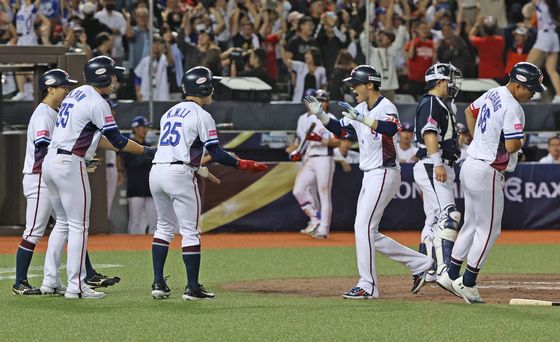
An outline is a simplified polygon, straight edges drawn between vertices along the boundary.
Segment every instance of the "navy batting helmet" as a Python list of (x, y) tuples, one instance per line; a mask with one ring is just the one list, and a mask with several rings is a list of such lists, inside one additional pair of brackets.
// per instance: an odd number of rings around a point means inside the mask
[(304, 98), (310, 96), (316, 97), (317, 90), (313, 88), (309, 88), (304, 91)]
[(354, 68), (351, 73), (350, 77), (344, 79), (343, 82), (353, 87), (363, 84), (372, 83), (378, 87), (380, 87), (382, 78), (380, 73), (377, 69), (372, 66), (366, 65), (361, 65)]
[(47, 91), (49, 87), (72, 86), (77, 84), (78, 81), (70, 79), (68, 73), (61, 69), (52, 69), (42, 74), (39, 79), (39, 89), (42, 95), (45, 96)]
[(184, 94), (188, 96), (193, 96), (204, 97), (212, 95), (214, 91), (213, 80), (217, 80), (218, 81), (222, 79), (222, 77), (213, 76), (212, 72), (207, 68), (202, 66), (198, 66), (190, 69), (183, 75), (182, 80), (182, 89)]
[(543, 79), (543, 75), (541, 70), (535, 65), (531, 63), (525, 62), (522, 62), (515, 64), (510, 73), (510, 81), (520, 84), (527, 88), (531, 91), (536, 92), (542, 92), (546, 91), (546, 87), (542, 83)]
[(84, 76), (87, 84), (97, 87), (107, 87), (111, 84), (113, 75), (117, 76), (121, 74), (125, 71), (125, 68), (117, 66), (112, 58), (105, 56), (99, 56), (89, 60), (84, 67)]
[(316, 91), (315, 97), (320, 101), (330, 101), (330, 93), (327, 91), (320, 89)]

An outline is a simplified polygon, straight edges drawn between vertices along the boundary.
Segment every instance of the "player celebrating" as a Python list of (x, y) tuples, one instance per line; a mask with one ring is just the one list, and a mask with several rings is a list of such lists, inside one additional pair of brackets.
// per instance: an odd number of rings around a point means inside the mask
[[(125, 68), (117, 67), (111, 57), (99, 56), (88, 61), (84, 67), (84, 73), (87, 84), (72, 90), (64, 99), (60, 107), (48, 152), (43, 162), (43, 176), (50, 195), (52, 205), (56, 213), (56, 224), (50, 236), (45, 263), (45, 274), (42, 287), (55, 289), (60, 286), (58, 270), (64, 245), (68, 239), (67, 267), (68, 285), (65, 294), (65, 298), (104, 298), (104, 293), (95, 291), (84, 283), (86, 276), (85, 261), (89, 223), (89, 211), (91, 203), (91, 194), (86, 169), (86, 162), (92, 158), (103, 134), (117, 150), (139, 154), (153, 154), (153, 149), (141, 146), (125, 137), (120, 133), (111, 113), (111, 109), (103, 96), (111, 93), (117, 81), (117, 75), (123, 72)], [(103, 143), (101, 147), (110, 148)]]
[[(543, 76), (541, 70), (531, 63), (522, 62), (515, 65), (511, 70), (509, 83), (505, 86), (490, 89), (470, 105), (465, 111), (467, 125), (473, 137), (468, 149), (468, 156), (461, 169), (460, 178), (465, 198), (465, 211), (464, 224), (453, 248), (451, 263), (447, 272), (438, 279), (438, 285), (461, 297), (468, 303), (484, 303), (475, 284), (479, 271), (485, 263), (492, 248), (501, 231), (501, 224), (504, 205), (504, 172), (515, 170), (518, 154), (525, 140), (523, 130), (525, 122), (524, 111), (519, 102), (528, 102), (536, 92), (542, 92), (546, 90), (542, 83)], [(468, 264), (462, 278), (460, 274), (460, 269), (465, 258)]]
[(360, 148), (360, 169), (364, 171), (362, 186), (358, 200), (355, 227), (356, 250), (360, 277), (358, 285), (343, 295), (344, 298), (353, 299), (377, 298), (379, 294), (376, 271), (375, 250), (391, 259), (405, 264), (412, 272), (414, 279), (413, 293), (417, 293), (424, 284), (426, 273), (432, 265), (431, 258), (401, 245), (378, 231), (380, 222), (384, 209), (396, 194), (401, 182), (400, 167), (395, 147), (397, 143), (396, 134), (399, 128), (398, 114), (395, 105), (380, 95), (381, 75), (375, 68), (368, 65), (360, 65), (352, 70), (351, 76), (343, 81), (351, 86), (359, 104), (354, 108), (344, 102), (338, 103), (346, 109), (340, 121), (332, 119), (323, 111), (319, 102), (313, 97), (305, 98), (311, 112), (316, 115), (325, 126), (338, 137), (344, 136), (348, 130), (357, 136)]
[[(16, 255), (16, 280), (12, 290), (14, 294), (20, 295), (49, 294), (64, 294), (65, 289), (60, 284), (55, 287), (41, 286), (40, 290), (30, 285), (27, 279), (27, 272), (32, 259), (35, 247), (43, 236), (53, 209), (50, 200), (48, 190), (42, 178), (42, 166), (43, 160), (47, 153), (52, 133), (55, 125), (58, 108), (69, 91), (69, 87), (78, 84), (76, 80), (71, 80), (66, 72), (60, 69), (53, 69), (43, 73), (39, 79), (39, 89), (43, 100), (37, 107), (31, 117), (28, 125), (26, 153), (23, 172), (23, 190), (27, 201), (26, 218), (26, 227)], [(121, 278), (110, 278), (95, 272), (90, 262), (86, 251), (86, 264), (87, 274), (85, 282), (89, 285), (100, 287), (111, 286), (118, 282)]]
[(422, 192), (423, 205), (426, 218), (424, 227), (422, 231), (419, 251), (432, 257), (432, 245), (434, 248), (437, 267), (435, 274), (430, 273), (427, 278), (428, 283), (436, 280), (437, 275), (441, 275), (450, 262), (451, 252), (456, 236), (461, 217), (460, 212), (456, 209), (454, 195), (454, 187), (455, 173), (453, 167), (460, 154), (457, 145), (457, 134), (455, 128), (455, 115), (444, 102), (449, 97), (457, 94), (456, 79), (460, 74), (451, 64), (438, 63), (430, 67), (425, 75), (427, 93), (422, 96), (416, 110), (415, 124), (416, 130), (415, 134), (419, 147), (416, 155), (420, 161), (414, 166), (414, 179)]
[[(335, 167), (333, 153), (333, 148), (340, 146), (340, 140), (333, 137), (318, 119), (308, 111), (299, 117), (297, 125), (297, 139), (287, 150), (294, 153), (289, 156), (293, 160), (301, 160), (303, 155), (303, 166), (296, 177), (293, 193), (303, 211), (310, 219), (307, 227), (301, 230), (301, 233), (308, 234), (318, 239), (328, 239), (332, 212), (331, 191)], [(320, 102), (324, 111), (332, 118), (337, 118), (328, 112), (330, 96), (328, 92), (321, 90), (313, 91), (308, 95), (314, 95)], [(299, 144), (306, 144), (306, 150), (298, 149)], [(315, 200), (318, 192), (319, 201)]]
[(182, 87), (187, 100), (169, 109), (161, 118), (160, 126), (162, 131), (150, 175), (150, 188), (156, 207), (158, 218), (157, 226), (152, 245), (152, 253), (154, 273), (154, 281), (151, 294), (156, 299), (167, 298), (171, 292), (164, 279), (163, 272), (170, 242), (174, 237), (174, 228), (179, 226), (182, 237), (182, 253), (187, 273), (188, 282), (183, 296), (184, 300), (213, 299), (215, 295), (205, 290), (198, 280), (201, 257), (201, 247), (199, 227), (200, 205), (200, 197), (195, 174), (199, 168), (205, 148), (210, 154), (213, 161), (239, 169), (255, 172), (268, 170), (266, 165), (249, 160), (242, 160), (234, 158), (220, 148), (214, 118), (200, 106), (212, 104), (213, 80), (221, 79), (213, 76), (210, 70), (204, 67), (194, 67), (185, 73), (182, 80)]

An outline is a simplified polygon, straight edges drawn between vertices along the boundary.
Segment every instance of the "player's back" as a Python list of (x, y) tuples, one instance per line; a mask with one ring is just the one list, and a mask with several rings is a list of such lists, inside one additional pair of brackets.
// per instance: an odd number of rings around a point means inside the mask
[(40, 103), (32, 114), (28, 125), (26, 143), (26, 152), (23, 171), (24, 174), (37, 173), (41, 172), (42, 161), (44, 156), (36, 156), (36, 144), (42, 143), (49, 144), (51, 140), (51, 138), (55, 124), (57, 112), (45, 103)]
[(500, 165), (497, 169), (505, 169), (509, 159), (509, 154), (505, 149), (505, 140), (510, 139), (519, 139), (523, 138), (524, 117), (524, 112), (518, 101), (516, 100), (506, 87), (502, 86), (490, 90), (477, 99), (470, 105), (470, 109), (477, 117), (473, 140), (468, 149), (468, 155), (473, 158), (483, 160), (489, 163)]
[(60, 149), (89, 160), (92, 157), (96, 149), (101, 136), (102, 130), (106, 130), (113, 129), (117, 127), (109, 106), (103, 97), (92, 87), (88, 85), (83, 85), (71, 91), (65, 98), (60, 107), (56, 122), (50, 147), (52, 149)]
[(156, 154), (152, 163), (169, 163), (180, 161), (194, 167), (198, 167), (204, 152), (204, 147), (210, 144), (218, 142), (217, 132), (214, 121), (210, 114), (193, 101), (184, 101), (174, 106), (163, 115), (160, 122), (160, 137)]

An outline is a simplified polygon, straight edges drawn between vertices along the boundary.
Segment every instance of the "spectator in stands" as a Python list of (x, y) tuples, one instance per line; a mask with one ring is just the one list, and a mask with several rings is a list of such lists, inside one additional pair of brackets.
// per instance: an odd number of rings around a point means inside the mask
[(409, 92), (415, 96), (419, 96), (423, 93), (424, 83), (425, 85), (424, 76), (426, 71), (436, 60), (437, 56), (435, 52), (434, 42), (430, 37), (430, 32), (428, 24), (426, 22), (420, 21), (413, 30), (412, 36), (412, 40), (407, 43), (404, 50), (407, 52), (408, 64)]
[(532, 0), (533, 5), (536, 7), (538, 32), (536, 41), (529, 53), (527, 61), (541, 67), (544, 58), (546, 70), (550, 78), (555, 91), (555, 95), (552, 102), (555, 103), (560, 103), (560, 76), (557, 70), (558, 64), (558, 54), (560, 50), (560, 45), (557, 28), (560, 12), (559, 5), (557, 0)]
[(286, 41), (290, 41), (293, 37), (297, 35), (299, 23), (299, 20), (305, 16), (301, 13), (297, 11), (293, 11), (289, 13), (288, 18), (288, 25), (287, 30), (285, 36)]
[(539, 160), (539, 163), (552, 163), (556, 164), (560, 163), (560, 137), (556, 136), (550, 138), (547, 145), (548, 155), (544, 157)]
[(479, 19), (470, 32), (470, 43), (477, 49), (479, 61), (478, 66), (478, 78), (490, 78), (496, 80), (499, 84), (504, 84), (506, 75), (504, 72), (505, 67), (504, 62), (505, 43), (504, 38), (496, 33), (497, 27), (495, 18), (491, 17), (479, 17)]
[(505, 73), (509, 74), (515, 64), (526, 61), (531, 47), (528, 43), (528, 30), (522, 26), (518, 26), (513, 32), (513, 38), (512, 45), (508, 47), (506, 58), (506, 62)]
[(311, 19), (314, 25), (314, 29), (312, 35), (313, 37), (317, 37), (319, 31), (324, 23), (323, 16), (325, 13), (324, 3), (323, 0), (308, 0), (308, 12)]
[(169, 84), (167, 74), (167, 67), (174, 64), (174, 62), (170, 47), (166, 43), (161, 37), (157, 36), (153, 39), (152, 62), (152, 79), (150, 75), (149, 55), (143, 58), (134, 70), (136, 77), (134, 81), (137, 99), (140, 102), (149, 100), (151, 91), (153, 91), (153, 101), (169, 101)]
[(84, 17), (81, 24), (87, 36), (87, 42), (90, 47), (95, 47), (95, 40), (98, 34), (102, 32), (106, 32), (112, 34), (112, 29), (106, 25), (100, 22), (94, 15), (96, 11), (96, 5), (91, 2), (85, 2), (82, 7), (82, 12)]
[(249, 17), (243, 17), (240, 21), (240, 31), (232, 38), (233, 47), (240, 48), (245, 52), (256, 49), (256, 48), (260, 47), (262, 39), (259, 34), (255, 32), (255, 25), (250, 21)]
[(136, 26), (131, 26), (131, 16), (125, 11), (123, 11), (127, 26), (126, 36), (127, 36), (129, 43), (129, 69), (134, 70), (138, 64), (149, 52), (149, 30), (148, 26), (149, 16), (148, 10), (144, 8), (137, 8), (134, 13), (135, 13), (134, 18), (136, 22)]
[(232, 63), (231, 73), (231, 77), (256, 77), (260, 79), (270, 85), (271, 85), (271, 81), (268, 77), (267, 71), (265, 67), (266, 59), (266, 52), (263, 48), (258, 48), (250, 53), (249, 63), (246, 69), (238, 72), (236, 67), (236, 63)]
[(15, 27), (10, 21), (8, 13), (4, 12), (0, 12), (0, 44), (16, 45), (18, 38), (17, 32)]
[(90, 47), (87, 43), (87, 36), (82, 27), (67, 27), (66, 32), (64, 43), (69, 52), (74, 52), (78, 53), (82, 52), (86, 54), (86, 58), (89, 60), (93, 57), (93, 53)]
[(396, 147), (398, 158), (399, 156), (400, 163), (415, 163), (418, 159), (416, 156), (416, 152), (419, 151), (417, 147), (412, 145), (412, 141), (414, 133), (414, 125), (409, 122), (403, 122), (401, 126), (402, 128), (399, 132), (399, 141)]
[[(126, 171), (127, 190), (129, 213), (128, 234), (139, 234), (154, 233), (157, 222), (157, 215), (154, 202), (149, 187), (149, 174), (152, 163), (152, 159), (142, 155), (135, 155), (128, 153), (120, 153), (122, 165)], [(132, 139), (141, 145), (149, 146), (146, 142), (146, 137), (148, 133), (150, 123), (144, 116), (138, 116), (133, 119), (131, 126), (134, 135)], [(146, 215), (147, 225), (142, 224), (143, 215)]]
[(122, 38), (127, 32), (127, 24), (125, 19), (121, 13), (114, 10), (115, 8), (115, 0), (101, 0), (104, 7), (101, 11), (95, 13), (95, 18), (112, 29), (113, 37), (113, 47), (111, 52), (111, 56), (117, 64), (121, 64), (124, 54), (124, 50)]
[(165, 3), (165, 7), (162, 11), (162, 16), (163, 22), (170, 26), (172, 30), (176, 32), (180, 30), (182, 22), (183, 13), (178, 0), (167, 0)]
[(160, 32), (166, 44), (170, 47), (173, 58), (173, 64), (169, 66), (170, 72), (170, 92), (181, 92), (181, 88), (182, 77), (184, 73), (183, 65), (182, 54), (178, 47), (176, 42), (176, 38), (177, 34), (172, 30), (168, 24), (163, 24)]
[(82, 13), (81, 13), (79, 8), (80, 4), (80, 0), (63, 0), (62, 2), (61, 21), (64, 26), (67, 26), (72, 18), (75, 17), (81, 18), (82, 17)]
[(211, 18), (213, 18), (213, 29), (218, 46), (220, 46), (221, 50), (226, 50), (229, 46), (231, 38), (232, 37), (230, 27), (229, 20), (227, 20), (229, 12), (228, 9), (228, 4), (227, 0), (217, 0), (214, 7), (212, 7), (209, 9), (211, 13)]
[[(298, 25), (297, 34), (288, 41), (286, 50), (287, 56), (291, 60), (303, 62), (305, 53), (312, 47), (320, 48), (318, 43), (313, 36), (315, 26), (312, 19), (307, 16), (303, 16), (298, 21)], [(309, 87), (311, 88), (320, 89), (315, 87)]]
[(305, 89), (321, 89), (327, 85), (326, 71), (321, 62), (321, 53), (319, 49), (315, 47), (310, 47), (304, 55), (305, 62), (293, 60), (289, 57), (283, 46), (282, 45), (281, 50), (283, 60), (287, 68), (295, 73), (296, 78), (292, 100), (292, 101), (297, 103), (302, 101), (303, 95)]
[[(346, 33), (348, 31), (345, 25), (342, 25), (341, 30), (337, 25), (338, 18), (335, 12), (328, 11), (321, 16), (321, 20), (317, 37), (317, 42), (321, 48), (322, 58), (327, 74), (330, 75), (333, 71), (337, 56), (340, 50), (348, 46), (350, 40)], [(320, 4), (321, 2), (316, 1), (312, 4)]]
[(343, 79), (344, 79), (350, 76), (351, 71), (356, 65), (351, 54), (346, 50), (342, 49), (338, 54), (334, 69), (330, 76), (328, 86), (328, 90), (331, 95), (331, 100), (336, 101), (341, 101), (345, 100), (344, 95), (345, 91), (344, 90)]
[(442, 24), (442, 35), (443, 39), (441, 40), (437, 50), (437, 58), (440, 63), (451, 63), (461, 71), (473, 68), (475, 64), (471, 64), (475, 59), (471, 56), (471, 52), (466, 42), (454, 32), (453, 24), (449, 23)]
[(92, 52), (93, 57), (102, 56), (108, 56), (110, 57), (112, 51), (113, 45), (113, 40), (111, 35), (105, 32), (101, 32), (96, 38), (95, 45), (94, 44), (95, 47)]
[(489, 16), (495, 18), (496, 24), (498, 29), (503, 29), (507, 27), (507, 20), (506, 5), (505, 0), (486, 0), (480, 1), (480, 0), (476, 3), (480, 8), (480, 14), (488, 17)]
[[(343, 158), (344, 161), (349, 164), (359, 164), (360, 160), (359, 159), (359, 153), (351, 149), (354, 142), (351, 138), (347, 137), (341, 138), (340, 146), (334, 150), (335, 160), (337, 160), (337, 157)], [(351, 171), (348, 168), (345, 172)], [(344, 170), (345, 166), (346, 165), (342, 164)]]

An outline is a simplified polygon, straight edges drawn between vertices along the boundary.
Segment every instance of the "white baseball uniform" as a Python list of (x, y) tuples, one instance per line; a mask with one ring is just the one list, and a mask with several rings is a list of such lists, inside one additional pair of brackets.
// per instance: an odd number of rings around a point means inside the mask
[(118, 177), (117, 162), (116, 160), (117, 156), (115, 151), (107, 150), (105, 152), (106, 180), (107, 186), (107, 204), (108, 208), (107, 213), (109, 219), (110, 217), (112, 205), (116, 192), (118, 184)]
[(35, 32), (34, 26), (37, 15), (37, 9), (34, 4), (26, 5), (22, 2), (21, 6), (16, 15), (16, 30), (18, 34), (18, 38), (17, 45), (38, 45), (37, 36)]
[(151, 192), (154, 200), (157, 212), (157, 226), (153, 241), (162, 240), (168, 243), (174, 238), (174, 228), (178, 226), (182, 237), (182, 247), (200, 246), (199, 220), (201, 209), (200, 195), (195, 174), (198, 168), (206, 146), (219, 143), (214, 120), (210, 114), (193, 101), (184, 101), (174, 106), (163, 115), (160, 122), (161, 134), (149, 179)]
[(102, 133), (118, 128), (112, 115), (110, 107), (104, 98), (92, 87), (88, 85), (84, 85), (73, 90), (69, 93), (61, 104), (48, 153), (43, 164), (43, 176), (51, 197), (52, 204), (56, 213), (56, 224), (50, 236), (45, 263), (45, 272), (43, 286), (56, 287), (60, 282), (58, 268), (65, 241), (68, 239), (67, 268), (68, 285), (67, 292), (80, 294), (85, 288), (84, 280), (86, 275), (85, 262), (88, 234), (91, 199), (90, 187), (86, 169), (85, 161), (91, 159), (97, 147)]
[(471, 110), (477, 117), (474, 137), (468, 149), (468, 156), (461, 169), (460, 178), (465, 198), (465, 204), (464, 223), (453, 248), (452, 257), (452, 262), (460, 265), (466, 258), (468, 268), (475, 273), (483, 266), (495, 242), (501, 231), (501, 225), (504, 203), (504, 171), (514, 171), (517, 161), (517, 153), (509, 154), (505, 148), (505, 140), (514, 139), (520, 139), (524, 137), (523, 129), (525, 124), (524, 110), (505, 86), (491, 89), (476, 100), (470, 106)]
[(533, 46), (535, 48), (547, 53), (551, 53), (560, 51), (560, 41), (556, 29), (557, 23), (551, 14), (549, 7), (544, 0), (539, 0), (536, 6), (537, 22), (538, 29), (537, 38)]
[[(355, 226), (356, 251), (360, 278), (357, 285), (376, 298), (379, 296), (375, 258), (376, 251), (389, 258), (406, 265), (414, 275), (425, 271), (432, 263), (431, 258), (406, 247), (379, 232), (379, 223), (385, 208), (395, 196), (401, 184), (401, 178), (399, 160), (395, 147), (397, 143), (397, 135), (390, 136), (378, 133), (362, 123), (345, 117), (339, 121), (343, 127), (355, 131), (360, 146), (360, 169), (364, 171), (362, 186), (358, 199)], [(398, 122), (398, 114), (397, 109), (393, 103), (384, 97), (380, 98), (370, 109), (365, 101), (359, 104), (354, 108), (368, 118), (372, 117), (377, 120)]]
[[(303, 212), (310, 218), (311, 224), (319, 223), (319, 227), (316, 233), (320, 235), (328, 235), (330, 228), (332, 209), (331, 193), (332, 183), (335, 167), (333, 155), (333, 148), (323, 145), (322, 142), (314, 141), (308, 141), (308, 145), (303, 157), (303, 165), (296, 177), (293, 192), (294, 197), (296, 198)], [(300, 141), (303, 142), (311, 125), (315, 123), (314, 133), (320, 136), (324, 139), (330, 139), (334, 135), (329, 132), (315, 115), (304, 113), (299, 117), (296, 132)], [(334, 119), (336, 119), (332, 114), (328, 114)], [(317, 193), (319, 202), (317, 202)]]
[[(31, 116), (27, 131), (26, 151), (23, 172), (23, 191), (26, 198), (27, 205), (26, 210), (26, 224), (22, 239), (34, 245), (38, 243), (43, 236), (50, 217), (53, 211), (49, 196), (48, 190), (42, 178), (42, 166), (45, 155), (37, 148), (37, 145), (50, 143), (55, 124), (57, 113), (54, 109), (44, 103), (40, 103)], [(28, 245), (20, 247), (30, 249), (32, 246)]]
[(418, 148), (412, 145), (410, 145), (408, 149), (405, 150), (401, 148), (400, 144), (396, 144), (396, 148), (399, 158), (400, 161), (403, 161), (407, 163), (414, 163), (415, 161), (414, 156), (415, 158), (416, 153), (418, 150)]

